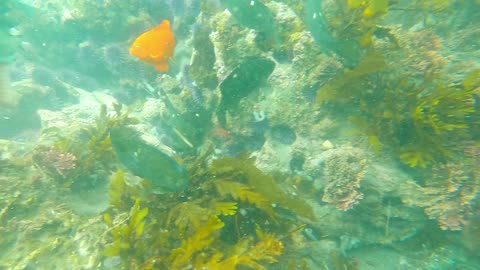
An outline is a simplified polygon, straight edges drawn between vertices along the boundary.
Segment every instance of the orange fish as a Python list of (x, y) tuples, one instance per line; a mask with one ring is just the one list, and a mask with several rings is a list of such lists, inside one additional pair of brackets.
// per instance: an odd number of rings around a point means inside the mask
[(153, 65), (158, 71), (168, 71), (168, 61), (173, 57), (175, 45), (175, 40), (174, 35), (170, 28), (170, 22), (167, 20), (163, 20), (158, 26), (148, 31), (143, 33), (139, 36), (136, 39), (129, 50), (130, 54), (134, 55), (143, 61)]

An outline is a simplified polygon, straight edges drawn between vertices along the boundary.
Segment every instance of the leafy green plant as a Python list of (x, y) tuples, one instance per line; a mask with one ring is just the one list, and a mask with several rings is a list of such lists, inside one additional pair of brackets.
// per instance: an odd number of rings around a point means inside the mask
[[(40, 146), (35, 149), (33, 156), (35, 162), (46, 174), (60, 182), (65, 186), (70, 186), (74, 185), (83, 187), (95, 185), (99, 179), (107, 179), (110, 174), (114, 169), (117, 163), (117, 158), (111, 143), (109, 134), (110, 128), (137, 123), (137, 120), (129, 117), (127, 113), (121, 114), (121, 106), (113, 104), (116, 113), (112, 116), (107, 115), (107, 106), (102, 105), (98, 116), (94, 124), (85, 128), (68, 138), (63, 135), (61, 130), (50, 131), (52, 137), (56, 137), (56, 141), (51, 146)], [(71, 164), (67, 164), (69, 160)]]
[(426, 80), (419, 82), (414, 79), (398, 77), (391, 73), (384, 57), (378, 52), (372, 52), (363, 59), (354, 69), (336, 77), (320, 88), (317, 94), (317, 102), (323, 104), (329, 102), (346, 108), (342, 111), (348, 113), (347, 117), (357, 127), (357, 131), (367, 137), (368, 141), (375, 152), (385, 151), (394, 154), (404, 163), (412, 167), (418, 167), (425, 168), (433, 163), (447, 159), (464, 151), (459, 147), (461, 140), (467, 140), (473, 136), (473, 127), (479, 123), (479, 113), (475, 108), (474, 98), (478, 83), (475, 78), (476, 71), (467, 76), (462, 85), (449, 85), (440, 74), (436, 74)]
[[(141, 195), (142, 185), (132, 186), (127, 184), (129, 175), (119, 171), (111, 178), (109, 191), (111, 208), (103, 218), (109, 228), (108, 239), (104, 252), (105, 256), (119, 256), (124, 266), (137, 269), (185, 269), (189, 268), (200, 269), (237, 269), (241, 267), (256, 269), (266, 269), (267, 265), (277, 263), (283, 251), (285, 238), (279, 239), (276, 235), (286, 234), (290, 228), (296, 226), (289, 220), (280, 219), (273, 204), (277, 204), (281, 207), (292, 210), (292, 218), (298, 214), (313, 220), (313, 214), (309, 206), (300, 199), (292, 197), (281, 190), (273, 176), (265, 174), (254, 165), (254, 160), (245, 158), (224, 158), (206, 162), (211, 152), (207, 151), (191, 162), (196, 166), (186, 165), (191, 170), (189, 174), (194, 184), (185, 191), (160, 195)], [(149, 208), (140, 207), (140, 201)], [(116, 213), (113, 219), (110, 213)]]
[(387, 13), (392, 1), (386, 0), (344, 0), (340, 1), (336, 1), (334, 5), (334, 12), (330, 12), (335, 15), (328, 19), (340, 40), (347, 40), (352, 39), (357, 41), (360, 46), (367, 48), (373, 44), (373, 37), (378, 25)]
[(138, 246), (142, 244), (140, 240), (142, 235), (143, 235), (146, 222), (145, 219), (149, 212), (148, 208), (140, 208), (140, 200), (137, 199), (133, 207), (131, 208), (130, 213), (126, 219), (122, 220), (119, 224), (115, 224), (108, 213), (104, 214), (104, 221), (109, 227), (113, 241), (111, 244), (107, 245), (104, 251), (104, 256), (126, 256), (128, 257), (133, 255), (140, 250)]
[[(272, 213), (266, 205), (265, 200), (270, 204), (276, 204), (280, 207), (293, 211), (299, 215), (313, 220), (315, 219), (311, 207), (300, 198), (294, 197), (281, 189), (278, 185), (281, 179), (276, 179), (272, 176), (264, 173), (254, 165), (255, 160), (243, 157), (239, 158), (225, 158), (214, 160), (206, 173), (211, 177), (212, 184), (218, 186), (220, 190), (218, 188), (220, 194), (229, 194), (239, 199), (248, 201), (256, 205), (268, 213)], [(229, 183), (223, 183), (223, 187), (221, 183), (215, 183), (219, 180), (230, 181)], [(259, 194), (260, 196), (251, 194), (250, 190)], [(283, 176), (275, 175), (279, 178)], [(242, 185), (238, 183), (242, 183), (247, 185)], [(231, 183), (233, 181), (238, 184)]]
[(110, 205), (113, 209), (123, 211), (128, 211), (137, 199), (141, 198), (142, 192), (139, 188), (145, 188), (144, 182), (138, 184), (137, 188), (126, 183), (126, 175), (122, 170), (118, 169), (115, 174), (111, 177), (109, 182), (110, 186), (108, 192)]
[(205, 260), (195, 262), (194, 269), (216, 269), (220, 270), (227, 269), (235, 270), (239, 266), (245, 266), (254, 269), (267, 269), (264, 265), (278, 262), (276, 256), (281, 255), (283, 251), (283, 244), (276, 238), (272, 235), (263, 233), (259, 228), (256, 233), (259, 240), (254, 244), (251, 238), (245, 238), (238, 242), (234, 247), (235, 253), (230, 255), (226, 255), (222, 252), (218, 251), (209, 258)]
[(316, 102), (321, 104), (329, 101), (340, 102), (351, 102), (359, 98), (364, 97), (368, 94), (364, 90), (364, 86), (370, 76), (378, 72), (385, 70), (387, 66), (383, 56), (380, 52), (373, 51), (364, 57), (358, 65), (351, 70), (347, 70), (342, 74), (338, 75), (331, 80), (317, 91)]

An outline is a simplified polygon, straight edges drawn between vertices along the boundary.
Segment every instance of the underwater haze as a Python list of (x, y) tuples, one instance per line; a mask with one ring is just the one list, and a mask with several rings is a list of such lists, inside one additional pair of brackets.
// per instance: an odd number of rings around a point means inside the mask
[(210, 270), (446, 270), (451, 269), (480, 270), (480, 0), (34, 0), (0, 0), (0, 269), (17, 270), (67, 269)]

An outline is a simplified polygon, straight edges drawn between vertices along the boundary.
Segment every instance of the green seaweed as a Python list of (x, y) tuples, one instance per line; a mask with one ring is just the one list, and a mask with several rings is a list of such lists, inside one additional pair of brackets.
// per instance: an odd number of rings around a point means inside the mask
[[(335, 2), (332, 7), (334, 11), (328, 13), (330, 17), (327, 18), (331, 23), (332, 32), (337, 36), (339, 41), (345, 40), (355, 40), (362, 48), (371, 48), (373, 44), (373, 39), (378, 26), (380, 25), (384, 17), (388, 12), (390, 6), (396, 3), (396, 1), (380, 0), (371, 0), (367, 1), (359, 0), (344, 0)], [(329, 14), (335, 14), (334, 16)]]
[(108, 192), (109, 198), (109, 202), (110, 206), (114, 209), (123, 211), (127, 211), (130, 207), (135, 201), (137, 199), (141, 197), (141, 191), (138, 189), (145, 188), (143, 182), (138, 185), (139, 186), (134, 187), (125, 182), (127, 177), (122, 170), (118, 169), (114, 175), (110, 179), (109, 184), (110, 184)]
[[(423, 84), (409, 83), (402, 79), (398, 82), (391, 85), (395, 89), (387, 88), (383, 94), (376, 97), (382, 101), (377, 108), (367, 105), (360, 108), (362, 120), (355, 120), (356, 125), (368, 136), (373, 148), (378, 148), (379, 144), (387, 146), (388, 150), (396, 153), (402, 162), (412, 167), (425, 167), (431, 164), (454, 156), (455, 152), (462, 151), (456, 148), (454, 141), (469, 138), (467, 130), (473, 127), (472, 119), (479, 113), (475, 110), (472, 91), (456, 87), (443, 85), (441, 80), (432, 84), (427, 82)], [(457, 137), (452, 140), (453, 133)]]
[(144, 232), (146, 222), (145, 219), (149, 212), (148, 208), (140, 208), (140, 200), (137, 199), (130, 211), (128, 218), (124, 220), (119, 224), (114, 224), (111, 217), (108, 213), (104, 215), (104, 221), (109, 226), (111, 235), (114, 241), (105, 247), (104, 255), (108, 257), (117, 256), (126, 256), (128, 257), (136, 255), (141, 250), (138, 245), (142, 245), (140, 239)]
[(362, 14), (365, 17), (372, 17), (386, 14), (388, 11), (389, 0), (371, 0), (366, 2), (368, 3), (366, 4)]
[(120, 209), (124, 208), (125, 202), (124, 198), (125, 190), (124, 173), (120, 170), (118, 170), (115, 175), (110, 181), (109, 198), (109, 202), (111, 206), (115, 208)]
[(228, 256), (222, 252), (218, 251), (205, 261), (200, 261), (195, 264), (195, 269), (237, 269), (238, 266), (242, 266), (251, 269), (266, 269), (264, 265), (278, 262), (277, 256), (283, 254), (283, 244), (272, 235), (266, 234), (259, 229), (257, 229), (256, 234), (259, 239), (259, 241), (254, 245), (250, 239), (243, 239), (243, 241), (239, 241), (234, 247), (235, 253)]
[[(139, 193), (143, 186), (131, 186), (127, 184), (129, 175), (119, 171), (111, 178), (109, 191), (111, 208), (104, 216), (104, 220), (109, 228), (108, 241), (104, 252), (104, 256), (119, 256), (124, 266), (137, 269), (183, 269), (193, 266), (196, 270), (207, 267), (213, 269), (235, 269), (240, 266), (261, 269), (282, 259), (278, 256), (283, 252), (283, 242), (276, 236), (297, 226), (291, 222), (297, 215), (314, 220), (312, 209), (301, 198), (293, 197), (281, 189), (277, 182), (281, 176), (271, 176), (264, 173), (255, 166), (254, 160), (245, 158), (225, 158), (209, 161), (211, 153), (208, 149), (187, 165), (192, 185), (182, 192), (142, 197), (141, 202), (149, 205), (148, 209), (140, 207)], [(292, 219), (280, 219), (273, 204), (291, 211)], [(239, 214), (238, 209), (248, 209), (247, 213)]]
[(206, 182), (208, 183), (202, 187), (209, 189), (210, 185), (214, 187), (217, 192), (222, 198), (226, 198), (230, 196), (235, 200), (237, 200), (251, 204), (266, 212), (274, 220), (276, 216), (270, 202), (266, 198), (260, 194), (251, 190), (248, 186), (241, 183), (236, 182), (225, 179), (219, 179), (215, 180), (211, 182)]
[(466, 77), (462, 83), (462, 86), (464, 90), (469, 91), (474, 91), (472, 92), (478, 91), (478, 89), (480, 86), (480, 69), (476, 69), (476, 70), (471, 71)]
[(212, 200), (204, 203), (202, 197), (200, 199), (192, 201), (179, 203), (172, 207), (168, 214), (166, 222), (167, 227), (174, 224), (178, 230), (184, 232), (197, 230), (204, 224), (209, 217), (216, 216), (231, 216), (236, 214), (237, 208), (237, 202), (229, 202)]
[(353, 69), (335, 77), (319, 89), (317, 95), (317, 102), (323, 104), (327, 102), (334, 103), (338, 106), (344, 106), (343, 112), (357, 128), (357, 132), (364, 135), (375, 153), (388, 152), (394, 155), (402, 162), (412, 167), (424, 168), (436, 162), (441, 162), (462, 153), (460, 141), (473, 139), (475, 132), (471, 132), (474, 126), (480, 123), (479, 113), (475, 106), (475, 97), (479, 84), (477, 78), (478, 71), (473, 71), (467, 76), (461, 85), (449, 84), (439, 72), (421, 81), (411, 78), (398, 77), (394, 74), (386, 72), (389, 68), (383, 55), (373, 50)]
[(340, 102), (345, 101), (351, 101), (362, 95), (362, 91), (365, 91), (364, 84), (370, 75), (374, 74), (383, 70), (387, 67), (383, 56), (380, 52), (373, 51), (364, 57), (358, 65), (350, 71), (348, 70), (342, 74), (338, 75), (318, 90), (316, 98), (317, 103), (322, 103), (330, 101)]
[(75, 155), (79, 161), (74, 179), (83, 179), (86, 175), (90, 175), (90, 172), (94, 171), (98, 174), (102, 175), (106, 178), (110, 174), (117, 162), (117, 158), (111, 143), (109, 132), (111, 128), (121, 126), (138, 123), (136, 119), (128, 117), (128, 113), (121, 114), (121, 105), (113, 104), (116, 114), (112, 116), (108, 116), (106, 104), (101, 106), (99, 115), (96, 120), (95, 125), (83, 129), (83, 134), (75, 141), (63, 142), (68, 145), (67, 149)]
[[(264, 173), (254, 165), (255, 160), (246, 158), (221, 158), (213, 161), (211, 166), (209, 169), (209, 173), (213, 175), (218, 179), (236, 179), (247, 184), (247, 187), (250, 187), (271, 203), (274, 203), (281, 207), (292, 211), (301, 216), (314, 220), (313, 211), (310, 206), (303, 201), (302, 198), (296, 198), (279, 188), (278, 183), (282, 181)], [(281, 175), (277, 175), (277, 177), (282, 177)], [(261, 205), (264, 203), (260, 202), (258, 203)]]
[(455, 141), (464, 138), (468, 138), (467, 130), (472, 127), (472, 122), (468, 119), (473, 117), (476, 112), (472, 92), (473, 91), (454, 87), (447, 87), (443, 85), (435, 85), (433, 89), (422, 94), (417, 99), (413, 109), (404, 121), (408, 121), (412, 129), (409, 135), (408, 144), (400, 145), (400, 156), (401, 160), (413, 167), (419, 166), (424, 168), (429, 163), (435, 161), (440, 161), (446, 158), (452, 157), (454, 152), (457, 151), (451, 136), (455, 134)]
[[(127, 113), (121, 115), (121, 106), (117, 104), (113, 105), (116, 114), (112, 116), (107, 116), (107, 108), (105, 104), (100, 107), (100, 112), (95, 122), (95, 124), (84, 128), (72, 137), (65, 137), (62, 130), (47, 130), (49, 136), (56, 137), (56, 140), (49, 146), (40, 146), (36, 148), (33, 155), (35, 162), (46, 174), (60, 182), (64, 186), (87, 187), (96, 185), (98, 179), (107, 178), (113, 170), (117, 162), (117, 158), (111, 144), (109, 132), (111, 128), (130, 124), (137, 123), (137, 119), (129, 118)], [(64, 173), (55, 166), (55, 159), (60, 159), (67, 156), (71, 156), (75, 163), (73, 168)], [(52, 156), (54, 160), (48, 160), (44, 158), (47, 155)], [(91, 176), (94, 171), (95, 175)]]

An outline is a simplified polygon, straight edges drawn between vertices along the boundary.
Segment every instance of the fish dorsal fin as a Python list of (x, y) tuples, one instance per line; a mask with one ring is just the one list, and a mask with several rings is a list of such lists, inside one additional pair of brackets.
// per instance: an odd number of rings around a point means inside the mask
[(159, 25), (155, 27), (155, 30), (157, 30), (170, 29), (170, 24), (169, 20), (163, 20)]

